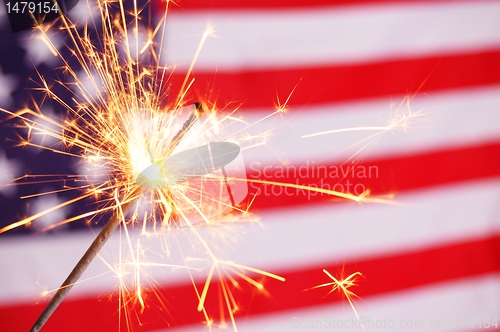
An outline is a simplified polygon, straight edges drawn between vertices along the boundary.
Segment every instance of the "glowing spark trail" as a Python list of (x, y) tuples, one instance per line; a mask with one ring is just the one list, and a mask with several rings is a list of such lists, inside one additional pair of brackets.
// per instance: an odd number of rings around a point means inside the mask
[[(307, 290), (315, 289), (325, 287), (331, 287), (331, 288), (327, 295), (332, 293), (336, 290), (341, 291), (345, 296), (358, 320), (359, 321), (360, 319), (352, 301), (352, 297), (359, 297), (348, 288), (356, 286), (356, 279), (358, 276), (362, 276), (361, 272), (355, 272), (345, 278), (341, 278), (337, 279), (329, 272), (325, 269), (322, 271), (333, 281), (315, 286), (311, 288), (305, 289)], [(364, 331), (365, 329), (362, 323), (361, 325)]]
[(405, 112), (398, 113), (391, 119), (388, 125), (384, 126), (364, 126), (348, 128), (334, 129), (300, 136), (303, 138), (307, 138), (324, 135), (348, 132), (365, 131), (372, 131), (379, 132), (375, 135), (377, 135), (381, 133), (399, 129), (406, 131), (407, 129), (415, 119), (423, 115), (423, 112), (413, 112), (410, 107), (411, 96), (408, 96), (403, 99), (398, 108), (398, 111), (404, 104), (406, 108)]

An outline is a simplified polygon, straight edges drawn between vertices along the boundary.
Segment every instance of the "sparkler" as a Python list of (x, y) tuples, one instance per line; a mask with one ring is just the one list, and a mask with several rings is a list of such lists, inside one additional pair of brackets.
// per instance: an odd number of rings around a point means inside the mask
[[(122, 204), (118, 206), (113, 215), (107, 222), (105, 226), (100, 232), (89, 248), (63, 283), (32, 327), (30, 331), (35, 332), (39, 331), (64, 299), (71, 289), (74, 284), (79, 280), (83, 273), (90, 264), (118, 226), (121, 221), (125, 219), (124, 215), (132, 208), (133, 199), (137, 198), (141, 188), (137, 187), (130, 193)], [(175, 149), (187, 132), (198, 118), (201, 105), (196, 103), (196, 110), (184, 124), (177, 134), (174, 136), (170, 145), (171, 150)], [(139, 176), (137, 182), (142, 187), (146, 182), (151, 182), (150, 178), (143, 176)]]
[[(202, 291), (198, 291), (193, 277), (188, 269), (194, 288), (199, 300), (197, 310), (203, 313), (208, 322), (212, 322), (204, 306), (212, 279), (218, 279), (233, 329), (237, 330), (234, 316), (237, 306), (224, 277), (234, 273), (261, 291), (264, 286), (246, 274), (250, 272), (283, 281), (283, 277), (261, 270), (218, 258), (193, 224), (200, 221), (210, 224), (210, 218), (226, 212), (247, 212), (236, 205), (246, 196), (246, 190), (232, 188), (246, 188), (246, 183), (250, 181), (314, 191), (356, 201), (368, 201), (369, 190), (359, 196), (318, 188), (284, 183), (245, 179), (244, 170), (238, 163), (228, 166), (239, 155), (238, 132), (227, 134), (223, 129), (234, 120), (230, 115), (218, 117), (214, 107), (208, 107), (207, 103), (186, 107), (188, 91), (193, 81), (190, 77), (195, 61), (212, 30), (205, 31), (178, 95), (166, 100), (165, 93), (171, 68), (161, 66), (161, 48), (169, 4), (167, 0), (165, 15), (155, 27), (146, 30), (140, 14), (145, 10), (134, 1), (132, 11), (127, 11), (122, 0), (115, 2), (97, 1), (102, 25), (95, 37), (86, 26), (80, 29), (63, 15), (53, 26), (37, 28), (37, 32), (63, 64), (63, 71), (74, 79), (74, 83), (55, 82), (66, 89), (74, 88), (76, 93), (70, 103), (52, 91), (54, 87), (41, 75), (38, 90), (64, 107), (68, 113), (67, 118), (59, 122), (43, 114), (38, 105), (15, 112), (1, 110), (21, 122), (18, 126), (28, 130), (27, 138), (21, 140), (19, 146), (33, 146), (77, 158), (90, 163), (97, 169), (97, 174), (71, 175), (26, 175), (16, 180), (20, 183), (29, 184), (42, 179), (57, 182), (61, 177), (76, 185), (63, 188), (69, 191), (79, 191), (81, 195), (0, 229), (0, 234), (21, 226), (29, 226), (34, 220), (55, 210), (94, 196), (99, 205), (96, 209), (61, 221), (50, 228), (82, 219), (97, 219), (109, 212), (113, 214), (80, 261), (56, 293), (31, 330), (38, 331), (62, 301), (113, 232), (121, 223), (126, 231), (129, 225), (140, 224), (144, 230), (147, 224), (167, 229), (184, 225), (200, 243), (211, 263)], [(77, 60), (85, 76), (89, 77), (89, 87), (84, 84), (75, 67), (51, 43), (45, 32), (56, 27), (67, 35), (71, 43), (69, 49), (73, 58)], [(210, 157), (198, 159), (198, 164), (203, 166), (187, 172), (181, 161), (206, 152)], [(146, 190), (150, 197), (145, 205), (148, 210), (142, 216), (134, 204)], [(61, 143), (56, 146), (48, 146), (33, 141), (36, 134), (51, 137)], [(139, 31), (147, 31), (147, 40), (140, 42)], [(135, 295), (144, 306), (139, 287)], [(287, 108), (284, 104), (275, 113), (282, 112)], [(223, 136), (224, 142), (215, 144)], [(185, 171), (176, 169), (180, 164)]]

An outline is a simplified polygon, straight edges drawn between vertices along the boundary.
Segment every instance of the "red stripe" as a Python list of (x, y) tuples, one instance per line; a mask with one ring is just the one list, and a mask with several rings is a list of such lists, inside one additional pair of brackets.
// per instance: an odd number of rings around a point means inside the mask
[[(206, 95), (216, 98), (220, 106), (232, 102), (238, 104), (242, 103), (243, 108), (269, 108), (276, 103), (276, 95), (283, 102), (298, 83), (298, 85), (290, 100), (289, 106), (302, 105), (326, 103), (371, 98), (392, 95), (402, 95), (419, 91), (425, 92), (470, 87), (500, 83), (500, 49), (480, 52), (407, 59), (399, 59), (374, 63), (340, 66), (326, 66), (257, 70), (252, 71), (246, 70), (230, 72), (219, 71), (215, 72), (194, 71), (193, 76), (195, 80), (186, 102), (206, 99)], [(176, 71), (172, 76), (169, 93), (172, 97), (178, 95), (185, 74)]]
[[(276, 95), (283, 102), (298, 83), (298, 85), (290, 100), (289, 106), (299, 105), (328, 103), (349, 100), (356, 100), (391, 95), (401, 95), (418, 91), (423, 92), (461, 88), (500, 83), (500, 50), (484, 51), (486, 52), (436, 56), (424, 58), (407, 59), (355, 65), (294, 68), (231, 72), (207, 72), (195, 71), (193, 75), (195, 81), (191, 89), (191, 101), (202, 100), (208, 95), (215, 96), (220, 106), (230, 102), (242, 103), (243, 108), (269, 108), (276, 103)], [(177, 96), (184, 77), (182, 73), (174, 72), (171, 82), (170, 95)]]
[[(277, 9), (292, 9), (321, 7), (366, 5), (408, 3), (421, 3), (425, 2), (434, 3), (438, 0), (408, 0), (404, 1), (388, 0), (313, 0), (309, 1), (291, 0), (242, 0), (238, 1), (228, 0), (176, 0), (174, 4), (170, 3), (169, 9), (172, 10), (233, 10), (241, 10), (258, 9), (262, 10)], [(156, 0), (155, 3), (157, 8), (161, 10), (165, 8), (166, 0)], [(439, 0), (439, 2), (458, 2), (455, 0)]]
[[(233, 290), (241, 309), (236, 315), (241, 319), (249, 316), (334, 303), (345, 300), (341, 295), (334, 294), (324, 297), (329, 290), (325, 288), (303, 292), (305, 289), (328, 282), (328, 278), (322, 271), (323, 267), (338, 277), (342, 270), (349, 274), (360, 270), (364, 277), (353, 291), (361, 297), (380, 295), (412, 288), (500, 271), (500, 234), (483, 239), (430, 248), (422, 250), (339, 264), (335, 262), (325, 262), (324, 264), (299, 270), (281, 271), (281, 275), (287, 279), (284, 283), (267, 278), (264, 283), (270, 297), (260, 293), (240, 279), (241, 290)], [(147, 291), (143, 294), (147, 300), (148, 306), (142, 314), (138, 313), (139, 305), (129, 304), (132, 328), (136, 331), (148, 331), (162, 328), (192, 324), (202, 324), (203, 315), (196, 311), (197, 299), (191, 285), (185, 284), (176, 287), (160, 288), (155, 292)], [(65, 301), (49, 321), (44, 331), (110, 331), (117, 330), (118, 320), (117, 312), (118, 304), (116, 296), (103, 296), (98, 299), (91, 296), (79, 300)], [(0, 310), (0, 325), (3, 330), (11, 332), (27, 331), (43, 308), (43, 304), (5, 307)], [(217, 317), (219, 305), (217, 294), (218, 283), (213, 283), (206, 304), (212, 317)], [(203, 288), (201, 282), (197, 288)], [(143, 325), (137, 322), (139, 318)], [(125, 325), (121, 327), (126, 330)]]
[[(390, 158), (368, 160), (360, 163), (341, 165), (336, 164), (296, 165), (286, 167), (272, 166), (258, 168), (254, 165), (247, 168), (247, 179), (254, 179), (311, 186), (361, 195), (364, 189), (369, 189), (373, 196), (442, 185), (464, 181), (481, 179), (500, 175), (500, 142), (496, 142), (482, 145), (451, 149)], [(253, 211), (261, 209), (322, 202), (335, 200), (333, 196), (290, 188), (286, 188), (275, 185), (264, 185), (249, 182), (250, 198), (260, 189), (260, 193), (255, 199), (252, 206)], [(324, 168), (319, 170), (319, 166), (326, 166), (328, 178), (322, 178), (325, 174)], [(342, 179), (342, 171), (347, 172), (346, 177)], [(335, 170), (338, 170), (339, 177), (335, 177)], [(354, 174), (351, 168), (354, 164)]]

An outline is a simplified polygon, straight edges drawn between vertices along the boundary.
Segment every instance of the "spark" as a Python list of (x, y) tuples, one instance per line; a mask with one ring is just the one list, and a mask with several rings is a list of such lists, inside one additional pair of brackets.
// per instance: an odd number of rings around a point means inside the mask
[(54, 56), (57, 57), (57, 55), (58, 55), (55, 47), (47, 37), (44, 33), (40, 38), (49, 49)]
[[(301, 138), (307, 138), (330, 134), (342, 133), (346, 132), (367, 131), (373, 131), (378, 132), (373, 136), (371, 136), (367, 139), (370, 139), (381, 134), (382, 133), (397, 130), (401, 130), (406, 132), (416, 119), (423, 116), (425, 114), (421, 111), (412, 111), (410, 104), (411, 99), (409, 95), (401, 101), (395, 114), (390, 120), (388, 124), (384, 126), (361, 126), (357, 127), (347, 128), (334, 129), (310, 134), (302, 135)], [(404, 107), (405, 106), (403, 111), (398, 111)]]
[(179, 107), (181, 102), (186, 94), (189, 87), (187, 89), (186, 86), (187, 82), (191, 74), (195, 64), (200, 54), (204, 44), (209, 36), (213, 35), (215, 31), (214, 27), (210, 26), (207, 26), (203, 34), (192, 60), (188, 70), (185, 76), (185, 78), (180, 89), (180, 92), (177, 100), (175, 103), (175, 108)]
[[(342, 292), (348, 301), (358, 321), (360, 321), (360, 318), (356, 310), (352, 301), (352, 297), (359, 297), (348, 288), (358, 285), (356, 283), (358, 276), (362, 276), (361, 272), (355, 272), (345, 278), (340, 278), (338, 279), (325, 269), (323, 271), (332, 281), (327, 283), (321, 284), (305, 290), (305, 291), (325, 287), (331, 287), (330, 291), (326, 295), (330, 294), (337, 290), (340, 292)], [(365, 329), (362, 323), (361, 324), (364, 331)]]
[(293, 88), (283, 104), (282, 105), (279, 99), (279, 96), (277, 96), (277, 102), (275, 106), (277, 112), (278, 111), (280, 113), (286, 113), (288, 110), (288, 105), (291, 98), (297, 88), (299, 84), (302, 79), (300, 79), (298, 83)]

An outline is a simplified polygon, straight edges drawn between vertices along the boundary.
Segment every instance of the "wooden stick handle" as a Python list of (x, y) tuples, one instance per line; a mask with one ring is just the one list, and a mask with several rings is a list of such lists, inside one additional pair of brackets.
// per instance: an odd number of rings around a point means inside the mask
[[(30, 330), (30, 332), (38, 332), (44, 325), (64, 299), (74, 285), (76, 283), (104, 245), (109, 239), (122, 220), (121, 211), (125, 215), (130, 209), (134, 201), (133, 199), (125, 203), (120, 208), (116, 208), (114, 213), (92, 243), (83, 256), (73, 269), (67, 278), (62, 284), (40, 315), (35, 323)], [(132, 198), (140, 190), (136, 189), (128, 195), (126, 200)]]

